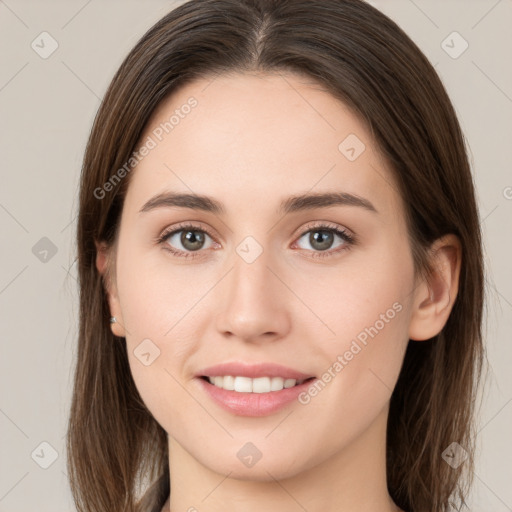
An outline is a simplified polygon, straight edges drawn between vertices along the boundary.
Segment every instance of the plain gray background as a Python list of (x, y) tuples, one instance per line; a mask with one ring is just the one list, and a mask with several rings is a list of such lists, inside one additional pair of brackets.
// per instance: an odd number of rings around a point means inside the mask
[[(78, 320), (74, 237), (76, 222), (78, 177), (87, 136), (101, 98), (118, 66), (139, 37), (155, 22), (180, 2), (157, 0), (145, 1), (79, 0), (55, 1), (0, 0), (0, 41), (2, 63), (0, 68), (1, 162), (0, 215), (1, 234), (0, 301), (2, 353), (0, 371), (1, 386), (0, 409), (0, 512), (74, 511), (66, 475), (65, 436), (69, 409)], [(379, 0), (371, 3), (395, 20), (422, 49), (439, 73), (454, 104), (471, 150), (470, 154), (476, 185), (486, 249), (487, 289), (486, 342), (490, 369), (480, 414), (478, 461), (471, 501), (472, 512), (503, 512), (512, 510), (512, 368), (512, 288), (510, 267), (512, 243), (512, 59), (512, 0), (429, 1), (425, 0)], [(50, 56), (51, 44), (59, 46)]]

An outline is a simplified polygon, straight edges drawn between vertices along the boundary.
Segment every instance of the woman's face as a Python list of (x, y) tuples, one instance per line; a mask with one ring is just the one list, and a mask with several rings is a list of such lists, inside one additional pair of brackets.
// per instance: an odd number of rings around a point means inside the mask
[[(267, 480), (292, 476), (351, 449), (369, 437), (383, 447), (388, 403), (399, 373), (408, 339), (414, 283), (413, 261), (409, 246), (402, 203), (392, 173), (378, 154), (368, 129), (344, 105), (322, 89), (294, 74), (256, 75), (226, 75), (186, 85), (160, 105), (144, 132), (138, 165), (133, 171), (122, 214), (116, 261), (116, 286), (110, 303), (125, 331), (130, 367), (142, 399), (171, 440), (203, 466), (234, 478)], [(249, 366), (265, 363), (284, 366), (289, 370), (261, 366), (254, 374), (241, 368), (205, 369), (225, 362)], [(313, 379), (296, 388), (277, 389), (296, 372)], [(236, 390), (222, 390), (200, 376), (240, 376), (236, 379), (217, 379), (217, 383)], [(170, 194), (208, 196), (211, 200), (173, 200)], [(262, 393), (247, 391), (252, 384)]]

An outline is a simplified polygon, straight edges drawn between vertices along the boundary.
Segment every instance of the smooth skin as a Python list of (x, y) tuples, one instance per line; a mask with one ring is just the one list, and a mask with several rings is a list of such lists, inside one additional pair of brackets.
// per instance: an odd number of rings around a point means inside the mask
[[(386, 425), (390, 397), (399, 375), (408, 339), (427, 340), (439, 333), (446, 323), (457, 294), (461, 253), (458, 238), (449, 234), (432, 245), (432, 257), (437, 270), (429, 284), (415, 276), (401, 197), (390, 169), (380, 156), (366, 126), (343, 104), (315, 83), (296, 74), (226, 74), (189, 83), (161, 103), (145, 129), (143, 141), (192, 96), (199, 102), (134, 168), (122, 212), (119, 237), (115, 253), (98, 243), (97, 269), (104, 274), (109, 257), (116, 259), (115, 279), (106, 285), (111, 313), (119, 321), (111, 326), (115, 335), (126, 337), (131, 372), (141, 397), (169, 437), (171, 496), (162, 511), (239, 512), (315, 511), (388, 512), (399, 510), (387, 492), (385, 458)], [(397, 302), (402, 308), (307, 405), (294, 401), (278, 412), (262, 417), (240, 417), (221, 408), (208, 397), (194, 376), (200, 368), (227, 361), (279, 363), (320, 378), (360, 333), (375, 323)], [(337, 205), (279, 214), (279, 204), (293, 194), (345, 192), (371, 201), (377, 212), (353, 205)], [(157, 194), (169, 191), (207, 195), (224, 205), (223, 214), (178, 207), (161, 207), (140, 213), (142, 206)], [(157, 243), (158, 236), (181, 223), (194, 223), (195, 244), (182, 244), (181, 231)], [(358, 237), (352, 245), (334, 233), (322, 243), (312, 237), (325, 222)], [(159, 348), (161, 354), (147, 367), (133, 353), (145, 338)], [(236, 247), (250, 235), (264, 251), (250, 264), (239, 255)], [(337, 146), (353, 133), (366, 147), (353, 162)], [(236, 454), (249, 441), (263, 454), (255, 465), (247, 468)], [(170, 253), (169, 248), (196, 256), (187, 258)], [(197, 241), (203, 228), (204, 243)]]

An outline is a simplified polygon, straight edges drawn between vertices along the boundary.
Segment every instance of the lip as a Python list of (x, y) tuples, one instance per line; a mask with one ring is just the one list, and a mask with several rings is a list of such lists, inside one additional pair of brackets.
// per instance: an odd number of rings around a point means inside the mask
[(195, 377), (201, 377), (206, 376), (210, 377), (221, 376), (242, 376), (251, 378), (266, 377), (281, 377), (285, 379), (290, 379), (303, 380), (314, 376), (310, 374), (309, 375), (294, 369), (281, 365), (273, 363), (264, 363), (250, 364), (239, 362), (226, 362), (202, 369), (196, 373)]
[(225, 390), (212, 384), (206, 379), (197, 376), (196, 379), (201, 387), (212, 400), (223, 409), (229, 412), (240, 416), (259, 417), (269, 415), (283, 408), (287, 405), (294, 401), (298, 404), (298, 395), (303, 392), (318, 379), (314, 378), (296, 386), (266, 393), (247, 393)]

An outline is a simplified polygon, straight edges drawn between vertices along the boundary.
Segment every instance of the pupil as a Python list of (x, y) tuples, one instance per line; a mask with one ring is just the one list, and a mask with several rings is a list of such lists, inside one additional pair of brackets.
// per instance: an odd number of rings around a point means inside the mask
[(310, 234), (310, 243), (314, 248), (317, 243), (316, 248), (320, 250), (325, 250), (329, 248), (332, 244), (333, 233), (326, 231), (315, 231)]
[(200, 249), (204, 241), (204, 236), (202, 233), (194, 231), (188, 231), (182, 233), (181, 240), (182, 245), (189, 250), (194, 251)]

